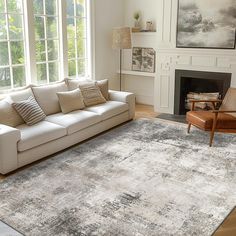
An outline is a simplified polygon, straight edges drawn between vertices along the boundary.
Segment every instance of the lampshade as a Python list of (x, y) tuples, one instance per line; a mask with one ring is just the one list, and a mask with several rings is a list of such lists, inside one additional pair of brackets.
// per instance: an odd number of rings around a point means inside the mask
[(118, 28), (114, 28), (113, 31), (113, 39), (112, 48), (115, 49), (128, 49), (132, 48), (131, 39), (131, 31), (129, 27), (120, 27)]

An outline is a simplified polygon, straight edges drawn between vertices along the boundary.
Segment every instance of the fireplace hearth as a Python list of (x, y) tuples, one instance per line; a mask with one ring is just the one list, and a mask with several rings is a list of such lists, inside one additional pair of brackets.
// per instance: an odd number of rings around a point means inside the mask
[(188, 110), (186, 103), (187, 96), (192, 93), (199, 93), (197, 94), (206, 93), (215, 93), (219, 94), (219, 97), (223, 99), (229, 87), (230, 87), (232, 74), (231, 73), (211, 72), (198, 71), (182, 70), (175, 70), (175, 91), (174, 114), (177, 115), (185, 115)]

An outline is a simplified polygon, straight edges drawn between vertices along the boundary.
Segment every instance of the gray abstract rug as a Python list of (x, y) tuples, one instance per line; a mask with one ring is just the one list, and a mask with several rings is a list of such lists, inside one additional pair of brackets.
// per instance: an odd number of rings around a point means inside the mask
[(7, 178), (0, 183), (0, 219), (26, 235), (33, 236), (73, 235), (142, 236), (195, 235), (204, 236), (212, 233), (236, 204), (236, 136), (217, 134), (214, 148), (208, 148), (208, 135), (195, 129), (190, 135), (186, 135), (186, 125), (166, 122), (158, 119), (154, 120), (143, 119), (131, 122), (63, 152), (19, 172)]

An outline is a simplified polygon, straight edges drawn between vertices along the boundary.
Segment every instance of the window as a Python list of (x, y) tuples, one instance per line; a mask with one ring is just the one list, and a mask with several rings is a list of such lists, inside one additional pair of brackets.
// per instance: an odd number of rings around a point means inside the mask
[(59, 78), (58, 68), (59, 68), (59, 45), (58, 22), (58, 4), (57, 0), (34, 0), (34, 17), (35, 25), (36, 55), (37, 75), (37, 79), (38, 83), (47, 83), (57, 81)]
[(87, 48), (87, 18), (88, 20), (87, 13), (87, 0), (67, 0), (67, 29), (68, 51), (68, 70), (69, 76), (86, 76), (87, 70), (88, 57)]
[(30, 83), (36, 83), (40, 84), (53, 82), (69, 76), (74, 77), (88, 77), (90, 74), (89, 70), (91, 67), (89, 36), (90, 22), (89, 18), (90, 0), (0, 0), (0, 94), (9, 89), (22, 87)]
[(5, 90), (24, 86), (26, 84), (25, 71), (25, 55), (24, 25), (23, 3), (22, 0), (0, 0), (0, 90)]

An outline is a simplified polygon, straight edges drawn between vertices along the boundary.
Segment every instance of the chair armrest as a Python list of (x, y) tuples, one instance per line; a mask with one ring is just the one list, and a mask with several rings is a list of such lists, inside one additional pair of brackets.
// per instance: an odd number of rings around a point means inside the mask
[(191, 110), (192, 111), (194, 111), (195, 107), (195, 103), (208, 102), (210, 103), (211, 102), (215, 110), (216, 108), (216, 103), (222, 103), (222, 100), (215, 99), (217, 100), (191, 100), (188, 102), (192, 103)]
[(14, 170), (18, 168), (17, 149), (17, 142), (20, 140), (21, 136), (20, 130), (4, 125), (0, 124), (0, 172), (1, 174), (5, 174)]
[(111, 101), (117, 101), (127, 103), (129, 106), (129, 118), (132, 119), (134, 118), (135, 114), (135, 95), (132, 93), (109, 90), (109, 97)]
[(211, 112), (216, 113), (236, 113), (236, 111), (234, 110), (214, 110)]

